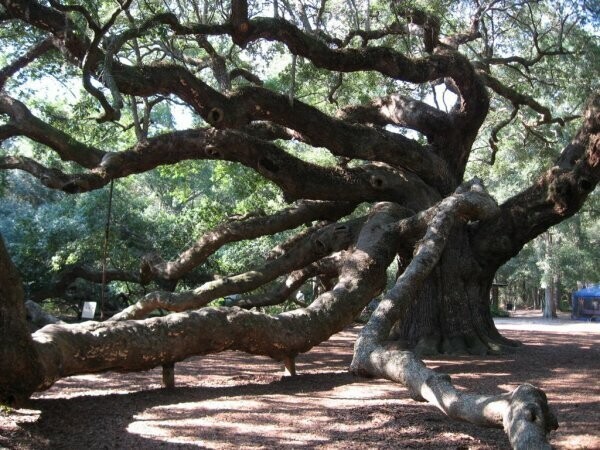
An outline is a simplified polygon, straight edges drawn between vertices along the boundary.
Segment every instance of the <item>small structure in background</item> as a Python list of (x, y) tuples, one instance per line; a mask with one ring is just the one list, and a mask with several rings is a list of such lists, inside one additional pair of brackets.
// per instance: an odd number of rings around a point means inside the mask
[(600, 285), (593, 285), (575, 291), (572, 295), (572, 318), (577, 319), (581, 319), (596, 320), (600, 319)]
[(84, 319), (89, 319), (93, 320), (95, 316), (95, 312), (97, 304), (97, 302), (84, 302), (83, 309), (82, 308), (81, 318)]

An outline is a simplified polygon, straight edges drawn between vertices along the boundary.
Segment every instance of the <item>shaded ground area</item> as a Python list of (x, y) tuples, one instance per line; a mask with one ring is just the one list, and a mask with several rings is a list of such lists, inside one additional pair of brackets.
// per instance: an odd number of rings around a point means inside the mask
[[(59, 382), (51, 389), (35, 396), (26, 409), (0, 412), (0, 448), (34, 449), (263, 448), (298, 448), (499, 449), (510, 448), (502, 430), (490, 430), (448, 420), (432, 407), (410, 400), (404, 388), (388, 382), (354, 377), (347, 372), (357, 328), (350, 328), (297, 359), (298, 377), (282, 377), (283, 367), (269, 359), (232, 352), (195, 358), (176, 366), (177, 389), (171, 391), (160, 389), (161, 374), (159, 370), (129, 374), (110, 373), (72, 377)], [(544, 388), (559, 419), (560, 427), (552, 436), (552, 444), (559, 449), (600, 449), (600, 324), (576, 323), (564, 320), (549, 322), (535, 320), (520, 313), (515, 318), (498, 320), (498, 326), (507, 337), (522, 340), (526, 345), (514, 354), (500, 357), (446, 357), (426, 363), (448, 373), (458, 387), (480, 392), (497, 393), (509, 390), (524, 382), (530, 382)]]

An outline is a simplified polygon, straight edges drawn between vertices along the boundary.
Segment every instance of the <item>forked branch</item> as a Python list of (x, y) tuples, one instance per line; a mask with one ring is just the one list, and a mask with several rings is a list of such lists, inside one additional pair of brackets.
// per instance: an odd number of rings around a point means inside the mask
[(299, 270), (328, 255), (348, 248), (355, 240), (365, 219), (359, 218), (340, 224), (335, 223), (322, 228), (298, 241), (291, 249), (275, 259), (269, 260), (260, 267), (242, 274), (221, 278), (208, 282), (193, 290), (175, 293), (158, 291), (149, 294), (134, 304), (112, 317), (110, 321), (119, 321), (143, 318), (155, 309), (163, 309), (171, 311), (183, 311), (199, 308), (218, 298), (253, 290), (295, 270)]

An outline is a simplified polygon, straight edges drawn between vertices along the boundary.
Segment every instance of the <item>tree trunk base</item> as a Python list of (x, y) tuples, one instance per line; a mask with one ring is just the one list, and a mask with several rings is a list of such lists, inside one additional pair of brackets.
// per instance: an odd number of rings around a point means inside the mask
[[(464, 355), (474, 355), (478, 356), (508, 354), (514, 353), (521, 344), (520, 342), (511, 340), (504, 338), (500, 339), (489, 336), (482, 338), (474, 334), (463, 334), (450, 337), (442, 335), (438, 333), (430, 333), (420, 338), (412, 350), (416, 355), (420, 356), (455, 355), (459, 356)], [(410, 348), (406, 340), (399, 340), (399, 347), (406, 349)]]

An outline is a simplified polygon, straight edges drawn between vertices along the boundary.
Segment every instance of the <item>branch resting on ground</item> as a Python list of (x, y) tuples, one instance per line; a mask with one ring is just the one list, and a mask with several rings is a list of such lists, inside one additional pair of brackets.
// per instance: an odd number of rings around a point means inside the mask
[[(0, 401), (5, 402), (18, 391), (19, 396), (26, 397), (36, 390), (45, 390), (59, 379), (71, 375), (111, 370), (122, 371), (137, 371), (180, 361), (194, 355), (213, 353), (229, 349), (270, 356), (275, 359), (292, 358), (325, 340), (348, 325), (371, 298), (379, 294), (384, 287), (386, 270), (393, 258), (398, 239), (386, 225), (395, 223), (400, 217), (400, 210), (392, 204), (378, 204), (373, 209), (352, 250), (343, 252), (339, 280), (333, 289), (323, 294), (308, 307), (272, 316), (235, 308), (208, 308), (138, 321), (106, 322), (90, 322), (68, 325), (49, 325), (30, 336), (27, 332), (22, 340), (32, 352), (29, 373), (36, 371), (35, 377), (25, 383), (16, 383), (10, 378), (0, 377)], [(5, 286), (16, 300), (23, 299), (18, 278)], [(11, 327), (24, 326), (24, 312), (20, 321), (8, 323), (2, 331), (8, 337), (14, 331)], [(0, 267), (11, 260), (0, 250)], [(0, 284), (0, 296), (5, 294)]]
[(493, 396), (467, 394), (455, 389), (448, 375), (429, 370), (412, 352), (399, 350), (393, 341), (386, 341), (394, 323), (399, 320), (403, 309), (438, 262), (455, 221), (459, 218), (474, 220), (490, 218), (500, 212), (493, 199), (482, 193), (475, 184), (470, 192), (447, 198), (437, 206), (434, 218), (429, 224), (425, 235), (417, 247), (413, 259), (396, 283), (381, 302), (360, 334), (356, 344), (351, 368), (357, 374), (384, 378), (406, 385), (413, 400), (430, 402), (449, 417), (488, 427), (504, 427), (513, 448), (518, 449), (551, 449), (545, 437), (548, 432), (559, 426), (548, 406), (546, 396), (542, 391), (530, 385), (522, 385), (510, 393)]

